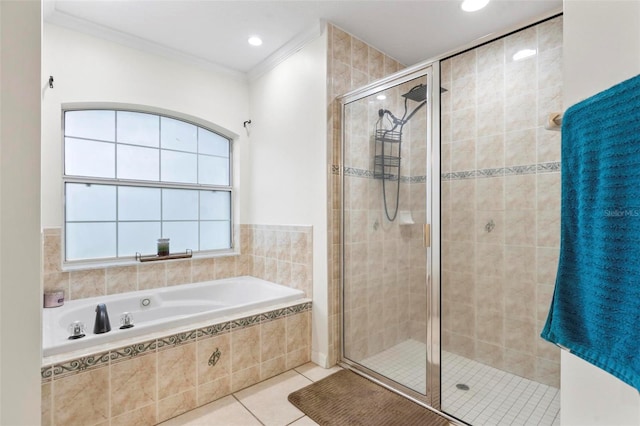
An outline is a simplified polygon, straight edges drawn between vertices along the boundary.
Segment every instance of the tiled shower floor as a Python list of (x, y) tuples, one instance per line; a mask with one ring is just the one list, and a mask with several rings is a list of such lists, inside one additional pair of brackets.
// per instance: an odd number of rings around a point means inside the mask
[[(473, 425), (560, 425), (560, 393), (558, 389), (526, 379), (454, 354), (442, 351), (442, 410)], [(424, 394), (426, 376), (425, 369), (426, 348), (424, 344), (414, 340), (407, 340), (391, 348), (363, 360), (361, 364), (411, 388)], [(466, 391), (455, 388), (460, 382), (468, 385), (470, 389)]]
[(362, 360), (360, 364), (422, 394), (426, 393), (426, 345), (415, 340), (409, 339), (379, 353)]

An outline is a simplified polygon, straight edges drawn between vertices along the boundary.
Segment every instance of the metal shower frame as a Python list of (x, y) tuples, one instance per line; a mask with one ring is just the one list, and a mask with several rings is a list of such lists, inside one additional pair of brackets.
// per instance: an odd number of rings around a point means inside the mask
[[(441, 277), (440, 264), (441, 260), (440, 245), (440, 172), (440, 96), (434, 96), (433, 87), (440, 87), (440, 61), (486, 44), (527, 27), (563, 14), (561, 7), (534, 18), (513, 25), (502, 31), (484, 36), (460, 47), (431, 58), (392, 75), (350, 92), (340, 97), (342, 116), (346, 104), (393, 86), (427, 74), (429, 91), (428, 96), (428, 126), (431, 130), (428, 134), (427, 165), (428, 183), (427, 212), (427, 220), (431, 225), (431, 247), (427, 259), (430, 263), (428, 271), (427, 304), (427, 395), (423, 396), (407, 388), (396, 388), (395, 383), (376, 373), (363, 371), (344, 357), (344, 333), (341, 337), (340, 364), (361, 374), (425, 407), (437, 410), (454, 424), (461, 424), (459, 420), (441, 411), (440, 369), (441, 365), (440, 352), (441, 346), (440, 323), (440, 285)], [(342, 252), (340, 268), (340, 314), (344, 312), (344, 298), (342, 292), (344, 285), (344, 256)], [(343, 153), (339, 171), (342, 188), (344, 188), (344, 152)], [(344, 248), (344, 208), (341, 212), (341, 244)], [(344, 150), (344, 127), (341, 134), (341, 146)], [(341, 191), (341, 202), (344, 207), (344, 190)], [(341, 333), (344, 325), (342, 321)]]
[[(427, 302), (424, 308), (427, 313), (427, 325), (426, 394), (422, 394), (391, 380), (380, 374), (346, 358), (344, 352), (344, 320), (341, 321), (341, 335), (340, 364), (427, 408), (440, 410), (440, 244), (440, 235), (439, 231), (430, 233), (429, 247), (425, 247), (425, 262), (427, 269), (427, 278), (425, 284), (427, 288)], [(440, 143), (440, 122), (439, 118), (440, 104), (440, 90), (434, 92), (433, 87), (440, 87), (440, 69), (438, 61), (409, 68), (340, 97), (342, 118), (344, 115), (346, 105), (390, 88), (421, 77), (426, 77), (427, 93), (426, 113), (427, 117), (426, 149), (427, 183), (426, 222), (435, 230), (440, 230)], [(341, 147), (342, 153), (340, 162), (341, 205), (344, 206), (344, 157), (345, 136), (343, 127), (341, 133)], [(344, 312), (344, 289), (345, 265), (344, 251), (340, 258), (340, 313)], [(341, 208), (341, 247), (345, 245), (344, 208)]]

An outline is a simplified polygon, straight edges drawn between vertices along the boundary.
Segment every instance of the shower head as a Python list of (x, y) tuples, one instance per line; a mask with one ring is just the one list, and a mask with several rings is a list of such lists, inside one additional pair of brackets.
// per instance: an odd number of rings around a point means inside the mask
[(416, 102), (422, 102), (426, 100), (427, 92), (427, 86), (423, 84), (414, 87), (406, 93), (402, 95), (404, 97), (408, 99), (412, 100)]

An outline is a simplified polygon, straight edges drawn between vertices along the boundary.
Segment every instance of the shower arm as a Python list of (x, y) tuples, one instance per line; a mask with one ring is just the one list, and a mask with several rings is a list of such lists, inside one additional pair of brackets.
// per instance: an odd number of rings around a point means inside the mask
[(412, 111), (406, 119), (404, 119), (402, 124), (404, 125), (407, 122), (424, 106), (425, 106), (427, 102), (425, 101), (423, 101)]

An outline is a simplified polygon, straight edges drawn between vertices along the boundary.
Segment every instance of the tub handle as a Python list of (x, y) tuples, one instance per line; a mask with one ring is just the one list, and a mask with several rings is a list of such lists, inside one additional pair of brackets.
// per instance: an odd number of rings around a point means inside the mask
[(120, 323), (121, 325), (120, 329), (126, 329), (134, 327), (132, 314), (128, 312), (123, 312), (121, 315), (120, 319)]
[(80, 321), (75, 321), (69, 325), (68, 329), (70, 334), (68, 338), (69, 340), (73, 340), (85, 337), (85, 324)]
[(215, 348), (217, 349), (213, 352), (208, 361), (208, 365), (211, 366), (215, 366), (216, 364), (219, 360), (221, 356), (221, 352), (220, 352), (219, 348)]

